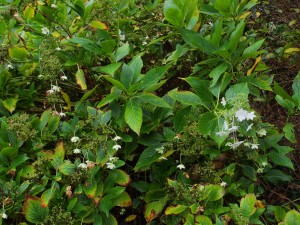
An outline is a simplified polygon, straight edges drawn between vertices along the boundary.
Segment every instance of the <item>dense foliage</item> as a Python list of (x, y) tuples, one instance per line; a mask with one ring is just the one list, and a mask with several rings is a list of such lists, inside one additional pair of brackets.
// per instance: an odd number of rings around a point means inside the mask
[[(277, 102), (288, 110), (290, 115), (300, 110), (300, 72), (295, 78), (292, 85), (293, 95), (288, 94), (273, 78), (264, 60), (271, 57), (279, 57), (265, 49), (263, 35), (247, 25), (247, 21), (259, 16), (253, 10), (258, 0), (143, 0), (44, 0), (38, 1), (2, 0), (0, 4), (0, 41), (1, 45), (0, 92), (0, 224), (57, 224), (66, 225), (93, 224), (97, 225), (134, 224), (165, 224), (172, 225), (275, 224), (294, 225), (300, 223), (299, 205), (295, 203), (282, 206), (270, 203), (264, 198), (273, 187), (294, 180), (288, 173), (295, 168), (288, 154), (294, 149), (281, 143), (282, 138), (296, 143), (292, 122), (287, 121), (282, 134), (271, 124), (265, 122), (251, 106), (250, 100), (262, 100), (266, 92), (275, 92)], [(281, 53), (286, 57), (300, 51), (295, 46), (286, 46)]]

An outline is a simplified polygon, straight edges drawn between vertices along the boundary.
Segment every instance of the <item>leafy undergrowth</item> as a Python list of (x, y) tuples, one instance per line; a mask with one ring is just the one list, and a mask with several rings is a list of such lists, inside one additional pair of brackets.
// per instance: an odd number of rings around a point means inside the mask
[[(65, 1), (61, 0), (33, 1), (5, 0), (0, 3), (0, 40), (1, 44), (0, 89), (0, 224), (78, 225), (83, 224), (109, 225), (122, 224), (183, 224), (220, 225), (271, 224), (292, 225), (300, 223), (299, 186), (299, 157), (295, 150), (299, 145), (300, 75), (296, 63), (299, 59), (299, 24), (296, 19), (300, 9), (283, 3), (276, 12), (276, 5), (264, 1), (250, 0), (213, 1), (189, 0), (122, 0), (83, 0)], [(286, 10), (292, 12), (284, 20), (280, 15)]]

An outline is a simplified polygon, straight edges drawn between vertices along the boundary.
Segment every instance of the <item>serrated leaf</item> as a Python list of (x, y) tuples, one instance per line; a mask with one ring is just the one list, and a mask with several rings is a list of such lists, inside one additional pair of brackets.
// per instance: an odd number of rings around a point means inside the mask
[(112, 200), (113, 205), (115, 206), (124, 207), (128, 207), (132, 205), (132, 200), (129, 194), (125, 191), (123, 191), (120, 195)]
[(74, 38), (72, 38), (68, 40), (69, 42), (74, 43), (79, 45), (85, 49), (91, 52), (101, 55), (103, 52), (100, 46), (95, 42), (91, 40), (86, 38), (76, 37)]
[(263, 40), (260, 40), (252, 44), (244, 50), (242, 57), (245, 58), (251, 58), (255, 57), (260, 53), (256, 51), (261, 47), (265, 40), (266, 39), (261, 39)]
[(1, 154), (12, 159), (17, 156), (18, 150), (18, 148), (14, 147), (5, 147), (1, 149), (0, 154)]
[(48, 134), (50, 134), (54, 133), (57, 128), (58, 128), (60, 120), (60, 117), (57, 115), (53, 115), (55, 116), (51, 116), (49, 119), (47, 127), (48, 129)]
[(209, 218), (209, 217), (202, 215), (197, 215), (196, 217), (196, 221), (201, 225), (212, 225), (212, 222)]
[(143, 120), (143, 114), (141, 106), (133, 99), (131, 99), (126, 103), (125, 110), (125, 120), (126, 122), (133, 131), (139, 135)]
[(108, 75), (106, 75), (102, 76), (112, 84), (121, 90), (125, 91), (126, 93), (127, 91), (127, 90), (125, 86), (119, 81), (115, 79)]
[(233, 85), (226, 91), (225, 96), (227, 100), (234, 98), (234, 97), (239, 95), (242, 94), (246, 96), (247, 98), (250, 92), (249, 88), (248, 87), (247, 83), (240, 83), (238, 84)]
[(137, 163), (134, 169), (136, 171), (140, 170), (144, 170), (148, 168), (151, 164), (161, 157), (161, 154), (160, 154), (156, 151), (155, 150), (156, 147), (155, 146), (151, 146), (147, 148), (142, 152), (142, 153), (139, 158)]
[(296, 143), (296, 138), (294, 132), (294, 127), (292, 123), (286, 123), (286, 124), (283, 128), (284, 134), (285, 132), (285, 137), (290, 141), (293, 143)]
[(9, 56), (13, 59), (23, 61), (25, 60), (28, 54), (28, 52), (25, 48), (21, 47), (12, 47), (8, 49), (9, 53)]
[(294, 170), (294, 167), (292, 162), (290, 158), (283, 154), (275, 152), (276, 151), (273, 151), (269, 153), (268, 156), (275, 164), (287, 167)]
[(51, 162), (54, 168), (57, 169), (58, 169), (58, 168), (63, 162), (65, 154), (65, 151), (63, 142), (59, 142), (61, 143), (58, 143), (54, 151), (52, 162)]
[(45, 190), (41, 196), (40, 203), (43, 208), (46, 208), (48, 206), (49, 202), (53, 197), (55, 193), (55, 189), (54, 188), (50, 188), (50, 189)]
[(292, 210), (288, 212), (285, 216), (284, 221), (284, 225), (294, 225), (299, 224), (300, 220), (300, 213), (294, 210)]
[(224, 192), (223, 188), (219, 185), (209, 185), (205, 186), (205, 191), (204, 189), (205, 197), (206, 195), (205, 201), (214, 201), (218, 200), (222, 198), (224, 194)]
[(114, 169), (109, 172), (109, 175), (110, 179), (111, 179), (116, 183), (122, 186), (127, 186), (130, 182), (130, 176), (125, 172), (119, 169)]
[(119, 63), (115, 63), (109, 64), (105, 66), (94, 67), (93, 66), (92, 71), (100, 72), (101, 73), (108, 74), (112, 76), (114, 76), (115, 72), (119, 69), (122, 64), (121, 62), (117, 62)]
[(49, 213), (49, 209), (47, 208), (43, 208), (40, 203), (40, 199), (35, 197), (28, 196), (24, 202), (23, 207), (23, 212), (27, 220), (32, 223), (37, 224), (44, 222), (45, 219)]
[(253, 214), (255, 213), (256, 207), (255, 209), (256, 198), (254, 194), (249, 194), (242, 198), (240, 205), (241, 213), (242, 213), (244, 217), (248, 218)]
[(173, 90), (168, 92), (168, 95), (175, 100), (176, 100), (183, 104), (195, 106), (199, 105), (203, 105), (203, 103), (199, 97), (195, 94), (189, 91), (178, 91), (175, 89)]
[(237, 26), (236, 26), (235, 30), (231, 33), (229, 41), (227, 48), (228, 48), (232, 53), (237, 46), (238, 46), (239, 42), (244, 30), (246, 24), (244, 20), (241, 20)]
[(74, 164), (73, 164), (69, 161), (64, 161), (58, 168), (61, 173), (65, 175), (71, 175), (75, 174), (75, 168), (76, 168)]
[(143, 93), (137, 96), (136, 97), (142, 101), (142, 102), (151, 104), (155, 106), (166, 108), (171, 108), (171, 106), (163, 99), (153, 94), (149, 93)]
[(86, 90), (87, 88), (85, 76), (83, 70), (78, 68), (78, 69), (75, 75), (77, 84), (81, 87), (82, 90)]

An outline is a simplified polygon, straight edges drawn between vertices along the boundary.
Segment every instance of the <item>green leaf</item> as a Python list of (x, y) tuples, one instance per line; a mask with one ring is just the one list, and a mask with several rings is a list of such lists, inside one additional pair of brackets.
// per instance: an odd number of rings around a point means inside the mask
[(45, 219), (49, 213), (49, 209), (47, 208), (43, 208), (40, 203), (40, 199), (39, 199), (35, 197), (28, 196), (25, 201), (23, 205), (23, 213), (25, 214), (25, 218), (30, 222), (36, 224), (38, 224), (44, 222)]
[(259, 78), (253, 78), (250, 82), (252, 85), (257, 87), (263, 90), (272, 91), (273, 91), (269, 83), (269, 82), (266, 81)]
[(54, 197), (55, 191), (55, 189), (54, 188), (50, 188), (46, 190), (45, 190), (41, 196), (40, 203), (43, 208), (46, 208), (48, 205), (50, 200)]
[(29, 5), (28, 4), (23, 12), (24, 16), (24, 18), (28, 20), (29, 19), (34, 17), (35, 12), (33, 7)]
[(92, 95), (93, 95), (96, 90), (98, 86), (97, 84), (93, 89), (86, 92), (81, 98), (79, 102), (81, 102), (81, 103), (85, 101), (87, 99)]
[(213, 85), (215, 86), (209, 88), (210, 92), (216, 97), (219, 98), (220, 95), (230, 83), (232, 78), (232, 75), (226, 72), (222, 77), (223, 78), (219, 80), (216, 85)]
[(160, 155), (155, 149), (159, 146), (150, 146), (144, 150), (140, 156), (134, 169), (135, 171), (144, 170), (148, 168), (149, 168), (150, 165), (161, 157), (161, 153)]
[(3, 155), (12, 159), (17, 156), (18, 150), (18, 148), (14, 147), (5, 147), (1, 149), (0, 153)]
[(11, 113), (16, 109), (16, 105), (19, 99), (17, 98), (8, 98), (6, 99), (2, 102), (4, 107)]
[(116, 62), (120, 61), (122, 59), (130, 53), (130, 47), (128, 43), (127, 41), (127, 43), (118, 48), (114, 53), (114, 57), (115, 61)]
[(122, 64), (121, 62), (117, 62), (119, 63), (114, 63), (106, 65), (107, 66), (92, 67), (91, 71), (92, 70), (93, 71), (102, 73), (112, 75), (110, 76), (114, 76), (115, 72), (119, 69)]
[(75, 167), (76, 169), (75, 165), (70, 162), (70, 161), (67, 160), (63, 162), (58, 168), (61, 173), (68, 176), (71, 175), (75, 174)]
[(246, 24), (244, 20), (241, 20), (237, 26), (236, 26), (235, 30), (231, 33), (228, 45), (226, 46), (232, 53), (235, 50), (239, 43), (241, 37), (243, 33), (245, 27), (245, 23)]
[(268, 155), (268, 156), (275, 164), (287, 167), (294, 170), (294, 167), (292, 162), (290, 158), (283, 154), (275, 152), (276, 151), (271, 151)]
[(86, 90), (87, 88), (85, 76), (83, 70), (78, 68), (78, 69), (75, 75), (77, 84), (81, 87), (82, 90)]
[(175, 206), (169, 206), (165, 211), (165, 215), (179, 214), (188, 208), (188, 206), (182, 205), (179, 205)]
[(241, 83), (233, 85), (226, 91), (225, 96), (227, 100), (231, 99), (237, 96), (238, 95), (242, 94), (248, 97), (249, 93), (250, 93), (247, 83)]
[(148, 223), (152, 221), (154, 219), (161, 213), (163, 209), (166, 204), (166, 202), (165, 200), (162, 200), (158, 201), (154, 201), (146, 204), (145, 209), (144, 215), (146, 220)]
[(102, 100), (98, 103), (97, 108), (100, 108), (104, 106), (109, 103), (118, 98), (118, 96), (114, 94), (110, 94), (108, 95)]
[(26, 58), (28, 54), (28, 52), (25, 48), (21, 47), (22, 48), (16, 47), (12, 47), (8, 49), (9, 53), (9, 56), (13, 59), (21, 61), (24, 61)]
[(57, 128), (58, 128), (60, 120), (60, 117), (57, 115), (53, 115), (55, 116), (51, 116), (49, 119), (47, 129), (48, 127), (48, 134), (50, 134), (54, 133)]
[(123, 191), (120, 195), (112, 200), (112, 204), (115, 206), (124, 207), (128, 207), (132, 205), (132, 200), (129, 194), (125, 191)]
[(97, 20), (94, 20), (90, 22), (89, 25), (90, 26), (96, 29), (105, 30), (109, 29), (108, 28), (106, 24), (102, 22)]
[(134, 76), (134, 72), (133, 71), (128, 65), (124, 64), (123, 64), (121, 73), (120, 78), (120, 82), (127, 88), (125, 89), (129, 89), (129, 88), (131, 85), (133, 81)]
[(299, 71), (293, 82), (292, 87), (294, 93), (293, 98), (297, 103), (299, 109), (300, 103), (300, 71)]
[(214, 7), (216, 9), (220, 11), (227, 11), (228, 13), (231, 4), (231, 0), (215, 0)]
[(182, 9), (185, 1), (183, 0), (182, 2), (174, 0), (166, 0), (164, 4), (164, 16), (166, 17), (167, 21), (176, 26), (181, 27), (184, 17)]
[(44, 129), (48, 122), (51, 115), (51, 111), (49, 110), (47, 110), (43, 112), (40, 119), (39, 129), (42, 130)]
[(261, 39), (263, 40), (260, 40), (252, 44), (244, 50), (242, 57), (245, 59), (248, 58), (254, 58), (259, 54), (261, 53), (256, 51), (261, 47), (265, 40), (266, 39)]
[(202, 215), (197, 215), (196, 217), (196, 221), (200, 224), (198, 225), (213, 225), (212, 221), (209, 219), (209, 217)]
[(199, 119), (198, 126), (199, 132), (204, 135), (210, 135), (213, 131), (214, 133), (215, 128), (218, 127), (218, 118), (214, 113), (210, 112), (206, 112), (206, 113), (199, 115)]
[(131, 129), (139, 135), (143, 120), (143, 114), (141, 106), (133, 99), (131, 99), (126, 103), (125, 110), (125, 120)]
[(119, 169), (115, 169), (110, 171), (109, 172), (109, 179), (111, 179), (116, 183), (119, 185), (123, 186), (127, 186), (130, 182), (130, 178), (128, 174), (123, 171)]
[(172, 89), (174, 90), (168, 92), (168, 95), (175, 100), (176, 100), (183, 104), (195, 106), (199, 105), (203, 105), (203, 103), (199, 97), (195, 94), (189, 91), (177, 91), (176, 89)]
[(58, 143), (54, 151), (54, 153), (53, 157), (52, 162), (51, 162), (54, 168), (56, 169), (60, 168), (59, 167), (63, 162), (65, 154), (65, 151), (63, 142), (59, 142), (61, 143)]
[(126, 93), (127, 91), (127, 90), (125, 86), (117, 80), (108, 75), (106, 75), (102, 76), (112, 84), (121, 90), (125, 91)]
[(15, 168), (20, 165), (22, 164), (29, 159), (26, 154), (19, 154), (15, 157), (14, 157), (11, 163), (11, 167), (10, 165), (11, 168)]
[(277, 184), (281, 182), (288, 182), (293, 180), (293, 178), (289, 175), (286, 174), (280, 170), (274, 169), (272, 169), (268, 171), (263, 177), (267, 180), (275, 184)]
[(3, 18), (0, 22), (0, 34), (2, 35), (7, 32), (7, 25), (4, 19)]
[(243, 174), (247, 177), (254, 181), (258, 180), (257, 179), (256, 176), (256, 172), (254, 168), (248, 165), (245, 165), (242, 170), (243, 170)]
[(183, 130), (186, 125), (189, 118), (189, 115), (191, 111), (191, 107), (189, 106), (177, 111), (176, 112), (174, 119), (174, 129), (175, 133), (179, 133), (183, 131)]
[(217, 82), (223, 73), (227, 70), (228, 66), (227, 63), (223, 63), (219, 65), (210, 72), (209, 77), (213, 78), (212, 82), (211, 83), (210, 87), (213, 87)]
[(143, 66), (143, 62), (140, 55), (138, 55), (134, 57), (128, 65), (131, 70), (133, 73), (133, 80), (132, 78), (133, 83), (135, 83), (139, 76), (141, 72)]
[(166, 108), (171, 108), (171, 106), (163, 99), (153, 94), (149, 93), (143, 93), (141, 94), (134, 97), (136, 97), (142, 101), (142, 102), (151, 104), (155, 106)]
[(292, 102), (296, 104), (298, 103), (282, 88), (277, 82), (274, 82), (274, 90), (275, 94), (279, 95), (280, 96), (285, 99), (287, 99)]
[(256, 210), (255, 206), (256, 200), (256, 198), (254, 194), (249, 194), (242, 198), (240, 205), (241, 212), (244, 217), (248, 218), (253, 214), (254, 214)]
[(286, 123), (286, 124), (283, 128), (283, 130), (285, 134), (286, 139), (287, 139), (293, 143), (296, 143), (296, 138), (294, 132), (294, 127), (292, 123)]
[(211, 42), (215, 47), (219, 47), (220, 42), (222, 33), (223, 21), (222, 17), (221, 19), (220, 17), (215, 23), (213, 27), (214, 29), (214, 31), (211, 38)]
[(205, 185), (204, 196), (206, 197), (205, 200), (208, 201), (214, 201), (218, 200), (222, 198), (224, 194), (224, 192), (223, 188), (219, 185), (207, 185), (206, 187)]
[(95, 42), (91, 40), (86, 38), (76, 37), (68, 40), (69, 42), (74, 43), (79, 45), (85, 49), (89, 51), (100, 55), (104, 53), (103, 52), (100, 46)]
[(210, 42), (204, 38), (201, 34), (196, 32), (184, 29), (180, 29), (181, 35), (185, 42), (194, 48), (198, 49), (202, 51), (207, 54), (211, 55), (212, 52), (216, 50), (215, 46)]
[(290, 210), (292, 211), (289, 211), (286, 215), (284, 219), (284, 225), (294, 225), (299, 224), (300, 220), (300, 213), (294, 210)]

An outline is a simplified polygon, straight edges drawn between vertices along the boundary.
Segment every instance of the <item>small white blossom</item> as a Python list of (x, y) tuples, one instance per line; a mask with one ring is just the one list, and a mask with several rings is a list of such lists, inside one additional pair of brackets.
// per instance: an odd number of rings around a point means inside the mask
[(220, 137), (228, 135), (228, 132), (226, 131), (218, 131), (220, 132), (216, 132), (216, 135), (220, 136)]
[(258, 136), (262, 137), (265, 136), (266, 136), (267, 133), (265, 129), (261, 129), (257, 132)]
[(200, 185), (199, 188), (200, 191), (202, 191), (206, 188), (202, 185)]
[(126, 37), (125, 35), (120, 35), (120, 41), (125, 41)]
[(163, 156), (162, 156), (158, 159), (161, 160), (167, 160), (167, 158)]
[(75, 143), (80, 141), (80, 138), (76, 136), (74, 136), (71, 138), (71, 142)]
[(143, 40), (142, 45), (147, 45), (147, 43), (148, 42), (144, 41)]
[(268, 163), (266, 162), (262, 162), (262, 166), (264, 167), (268, 165)]
[(228, 186), (227, 185), (227, 183), (223, 181), (222, 182), (220, 185), (222, 187)]
[(42, 79), (44, 76), (45, 75), (41, 75), (41, 74), (37, 76), (38, 79)]
[(226, 102), (227, 103), (224, 97), (222, 97), (221, 104), (224, 106), (226, 106)]
[(15, 68), (12, 64), (8, 64), (7, 67), (9, 69), (14, 69)]
[(62, 48), (58, 47), (54, 49), (57, 51), (61, 51), (61, 49)]
[(121, 146), (117, 144), (112, 147), (112, 148), (116, 150), (120, 149), (121, 147)]
[(232, 143), (230, 142), (226, 143), (226, 146), (228, 146), (232, 148), (233, 150), (239, 147), (244, 141), (241, 141)]
[(257, 171), (257, 173), (263, 173), (264, 169), (265, 168), (258, 168)]
[(239, 121), (241, 122), (242, 121), (246, 120), (248, 115), (248, 111), (247, 111), (243, 109), (239, 109), (236, 113), (235, 116), (238, 120)]
[(60, 92), (60, 87), (55, 85), (52, 85), (52, 90), (56, 92)]
[(232, 127), (227, 130), (231, 133), (234, 132), (238, 130), (239, 126), (232, 126)]
[(256, 116), (255, 117), (254, 110), (253, 112), (249, 112), (247, 115), (247, 119), (249, 120), (253, 120)]
[(52, 94), (55, 92), (55, 91), (51, 89), (52, 90), (47, 90), (47, 93)]
[(248, 132), (251, 128), (252, 130), (253, 123), (251, 123), (247, 128), (246, 132)]
[(223, 129), (226, 131), (228, 131), (229, 127), (228, 123), (227, 122), (226, 120), (223, 125)]
[(106, 163), (108, 169), (112, 169), (111, 170), (115, 168), (116, 167), (115, 164), (111, 163)]
[(81, 152), (81, 150), (77, 148), (73, 150), (73, 153), (76, 154), (80, 154)]
[(64, 75), (59, 78), (63, 81), (68, 79), (67, 76)]
[(9, 218), (8, 217), (8, 216), (4, 211), (2, 214), (2, 218), (5, 219)]
[(244, 146), (249, 147), (251, 146), (251, 143), (249, 142), (244, 142)]
[(155, 151), (160, 154), (163, 154), (164, 150), (164, 146), (163, 146), (159, 148), (156, 148)]
[(51, 8), (57, 8), (57, 5), (55, 4), (51, 4)]
[(50, 34), (50, 30), (46, 27), (42, 27), (41, 30), (42, 30), (42, 34), (49, 35)]
[(119, 136), (115, 136), (113, 139), (113, 141), (117, 141), (123, 139)]
[(185, 169), (185, 166), (182, 164), (180, 164), (176, 167), (181, 170), (181, 169)]
[(120, 158), (116, 157), (112, 157), (112, 155), (109, 159), (109, 161), (112, 163), (114, 163)]
[(257, 144), (253, 143), (255, 144), (251, 144), (251, 149), (258, 149), (259, 144)]
[(80, 163), (78, 167), (83, 169), (87, 169), (87, 164), (83, 163)]
[(67, 115), (63, 112), (60, 112), (59, 115), (61, 117), (65, 117)]

